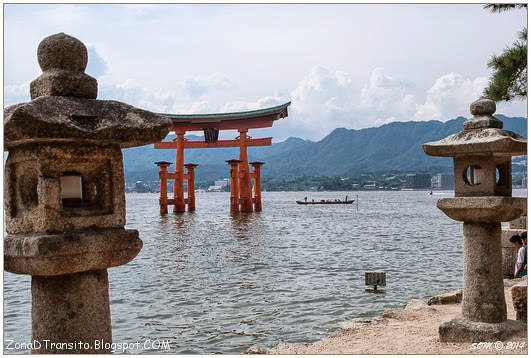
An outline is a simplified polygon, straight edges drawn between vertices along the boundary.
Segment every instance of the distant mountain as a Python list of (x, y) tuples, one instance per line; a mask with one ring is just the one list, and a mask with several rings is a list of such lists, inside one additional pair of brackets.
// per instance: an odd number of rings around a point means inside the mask
[[(421, 145), (426, 142), (440, 139), (463, 129), (465, 118), (459, 117), (445, 122), (436, 121), (420, 122), (394, 122), (379, 127), (357, 130), (338, 128), (318, 142), (291, 137), (282, 142), (274, 144), (270, 147), (251, 147), (248, 152), (250, 161), (257, 160), (266, 162), (262, 170), (263, 177), (289, 177), (305, 175), (310, 176), (352, 176), (362, 173), (373, 173), (389, 171), (412, 172), (450, 172), (453, 164), (450, 158), (429, 157), (423, 151)], [(128, 182), (139, 180), (158, 180), (158, 169), (153, 163), (162, 160), (175, 162), (175, 150), (154, 150), (152, 145), (123, 150), (126, 178)], [(224, 161), (239, 157), (239, 148), (217, 148), (215, 149), (190, 149), (185, 151), (185, 162), (193, 162), (200, 165), (196, 170), (197, 182), (228, 177), (228, 166)], [(505, 122), (503, 127), (527, 138), (527, 119), (520, 117), (508, 117), (496, 115)], [(203, 140), (200, 136), (186, 136), (191, 140)], [(166, 140), (171, 140), (176, 136), (170, 135)]]

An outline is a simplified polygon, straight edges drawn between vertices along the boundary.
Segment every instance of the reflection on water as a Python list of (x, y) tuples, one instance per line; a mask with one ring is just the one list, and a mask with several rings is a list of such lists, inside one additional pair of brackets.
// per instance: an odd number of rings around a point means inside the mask
[[(441, 195), (428, 196), (426, 192), (360, 192), (359, 210), (353, 205), (297, 206), (295, 200), (307, 196), (317, 198), (343, 198), (347, 193), (263, 193), (263, 213), (230, 215), (228, 193), (201, 193), (197, 195), (197, 211), (193, 213), (159, 215), (157, 194), (127, 194), (127, 228), (137, 228), (145, 245), (137, 258), (125, 266), (109, 269), (113, 338), (115, 342), (134, 342), (149, 339), (169, 339), (171, 346), (170, 352), (185, 353), (240, 353), (253, 344), (270, 347), (282, 342), (307, 342), (321, 338), (337, 330), (341, 322), (358, 317), (373, 317), (388, 309), (403, 305), (413, 298), (421, 298), (461, 287), (462, 253), (461, 225), (445, 216), (434, 206)], [(18, 342), (29, 342), (31, 336), (30, 277), (4, 273), (4, 340), (12, 339)], [(387, 271), (387, 286), (382, 296), (364, 292), (364, 271)]]

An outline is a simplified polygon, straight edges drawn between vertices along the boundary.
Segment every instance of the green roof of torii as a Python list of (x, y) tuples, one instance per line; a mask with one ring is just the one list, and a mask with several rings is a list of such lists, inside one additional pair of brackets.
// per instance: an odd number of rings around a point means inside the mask
[[(286, 110), (291, 103), (291, 101), (277, 106), (264, 109), (255, 110), (238, 112), (224, 113), (200, 114), (176, 114), (158, 113), (171, 119), (207, 119), (218, 118), (220, 119), (229, 118), (233, 119), (238, 118), (250, 118), (265, 115), (280, 113)], [(287, 110), (286, 115), (287, 117)]]

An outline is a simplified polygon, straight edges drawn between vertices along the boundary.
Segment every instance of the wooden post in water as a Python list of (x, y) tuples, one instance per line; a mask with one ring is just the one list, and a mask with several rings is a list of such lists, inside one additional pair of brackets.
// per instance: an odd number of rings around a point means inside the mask
[(184, 137), (185, 131), (176, 132), (176, 165), (175, 171), (174, 192), (174, 212), (185, 212), (184, 187), (184, 144), (185, 140)]
[(185, 176), (187, 180), (187, 199), (188, 211), (195, 211), (195, 174), (194, 169), (199, 165), (188, 163), (190, 164), (185, 164), (186, 170), (187, 168), (187, 173)]
[(232, 159), (234, 160), (229, 160), (225, 161), (230, 165), (230, 189), (231, 193), (230, 202), (231, 212), (236, 213), (240, 211), (240, 204), (239, 181), (239, 177), (238, 179), (239, 174), (238, 165), (242, 162), (239, 160)]
[(251, 186), (250, 174), (247, 151), (247, 129), (239, 129), (240, 156), (239, 171), (239, 185), (241, 204), (241, 212), (253, 212)]
[(252, 177), (254, 180), (254, 200), (253, 198), (254, 206), (254, 210), (257, 212), (262, 211), (261, 194), (261, 180), (260, 176), (261, 176), (260, 170), (261, 166), (265, 163), (261, 162), (253, 162), (249, 163), (253, 166), (254, 170), (253, 174), (252, 172)]
[(160, 183), (160, 197), (159, 202), (160, 210), (160, 214), (167, 214), (168, 212), (167, 186), (168, 174), (167, 170), (168, 166), (172, 164), (171, 162), (161, 161), (155, 163), (160, 169), (159, 173)]

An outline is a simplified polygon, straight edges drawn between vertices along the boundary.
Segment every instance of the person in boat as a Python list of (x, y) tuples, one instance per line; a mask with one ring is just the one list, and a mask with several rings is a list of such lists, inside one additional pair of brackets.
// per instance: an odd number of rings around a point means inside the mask
[(345, 200), (346, 203), (348, 200), (348, 195), (346, 195)]
[(525, 252), (526, 250), (522, 242), (520, 235), (513, 235), (509, 240), (518, 251), (517, 256), (517, 260), (515, 264), (514, 278), (520, 278), (528, 274), (527, 273), (524, 267), (527, 265)]
[(306, 198), (305, 196), (304, 201), (307, 202), (307, 197)]

